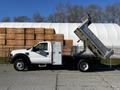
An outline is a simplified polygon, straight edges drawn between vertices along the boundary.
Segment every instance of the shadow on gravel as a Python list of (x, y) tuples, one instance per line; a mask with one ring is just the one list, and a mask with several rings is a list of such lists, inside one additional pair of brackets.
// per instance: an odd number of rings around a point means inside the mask
[[(29, 67), (29, 71), (33, 71), (46, 70), (65, 70), (74, 71), (78, 71), (78, 69), (76, 67), (72, 66), (52, 66), (50, 65), (46, 67), (39, 67), (35, 66)], [(101, 65), (96, 65), (88, 72), (102, 72), (109, 71), (120, 70), (120, 65), (112, 65), (112, 66), (100, 64)]]
[(101, 64), (99, 65), (94, 67), (93, 73), (94, 72), (102, 72), (109, 71), (120, 70), (120, 65), (110, 65), (112, 66), (108, 65)]
[(41, 67), (35, 66), (29, 67), (29, 71), (33, 71), (44, 70), (72, 70), (70, 71), (74, 70), (78, 70), (73, 68), (74, 67), (62, 66), (53, 66), (49, 65), (46, 67)]

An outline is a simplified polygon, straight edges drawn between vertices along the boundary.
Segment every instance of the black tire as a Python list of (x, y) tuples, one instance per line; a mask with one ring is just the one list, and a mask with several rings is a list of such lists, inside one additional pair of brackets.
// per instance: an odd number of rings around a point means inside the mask
[(89, 62), (84, 60), (80, 60), (78, 64), (78, 67), (79, 71), (86, 72), (90, 70), (90, 63)]
[(14, 62), (14, 66), (15, 70), (20, 71), (24, 71), (27, 67), (26, 63), (22, 60), (17, 60)]

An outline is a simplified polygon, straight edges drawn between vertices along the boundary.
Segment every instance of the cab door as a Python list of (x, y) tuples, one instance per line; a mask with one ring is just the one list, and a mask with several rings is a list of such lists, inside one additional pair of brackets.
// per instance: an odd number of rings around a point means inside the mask
[(30, 53), (29, 54), (30, 59), (32, 63), (41, 64), (47, 64), (52, 62), (51, 59), (51, 43), (49, 42), (43, 42), (41, 43), (40, 43), (33, 47)]

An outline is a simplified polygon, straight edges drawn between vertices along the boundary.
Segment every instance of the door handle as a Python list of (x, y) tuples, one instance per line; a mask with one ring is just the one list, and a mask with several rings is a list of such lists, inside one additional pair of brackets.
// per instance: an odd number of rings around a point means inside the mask
[(46, 55), (49, 55), (49, 52), (46, 52)]

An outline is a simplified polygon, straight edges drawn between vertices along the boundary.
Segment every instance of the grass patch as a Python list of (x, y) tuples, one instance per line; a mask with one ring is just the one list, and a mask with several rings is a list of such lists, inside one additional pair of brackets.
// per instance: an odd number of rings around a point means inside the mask
[(0, 64), (9, 64), (8, 58), (4, 57), (0, 57)]

